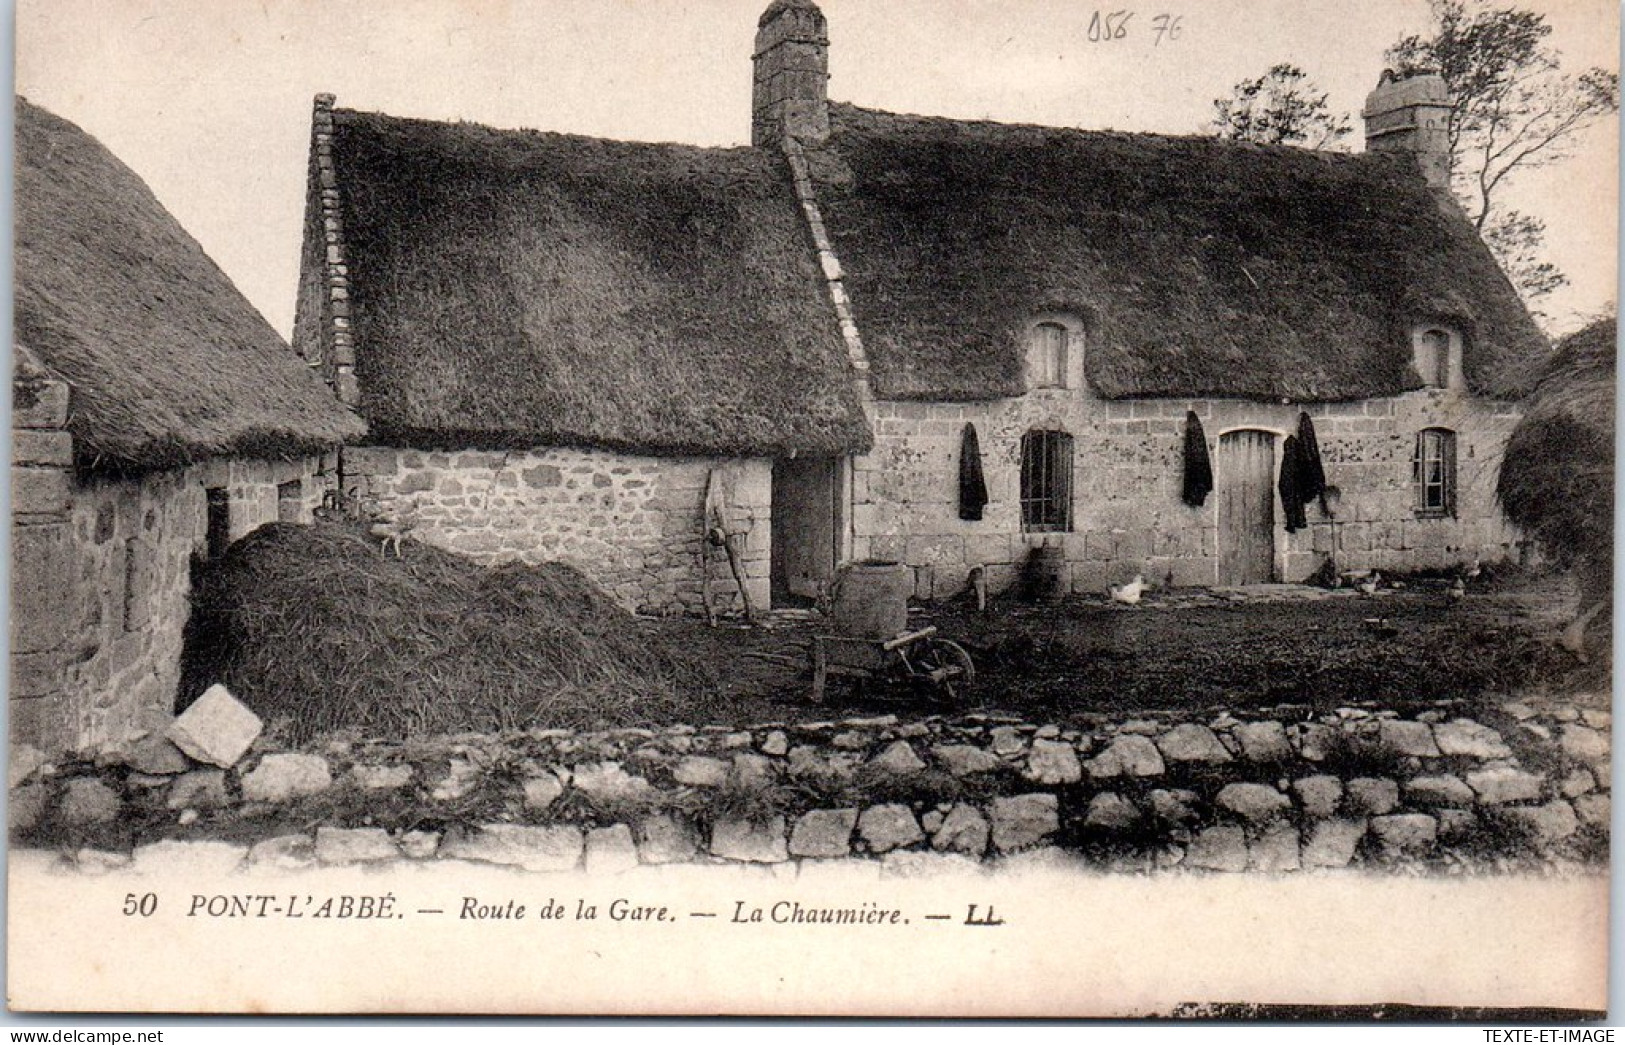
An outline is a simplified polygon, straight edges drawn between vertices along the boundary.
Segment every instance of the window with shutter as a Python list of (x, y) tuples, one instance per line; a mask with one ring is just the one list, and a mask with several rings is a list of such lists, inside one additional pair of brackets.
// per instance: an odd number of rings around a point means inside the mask
[(1051, 322), (1042, 322), (1032, 328), (1029, 340), (1028, 363), (1028, 383), (1030, 388), (1065, 388), (1071, 335), (1065, 326)]
[(1419, 330), (1413, 338), (1413, 365), (1426, 387), (1443, 389), (1453, 386), (1453, 376), (1459, 368), (1460, 339), (1447, 330), (1436, 328)]

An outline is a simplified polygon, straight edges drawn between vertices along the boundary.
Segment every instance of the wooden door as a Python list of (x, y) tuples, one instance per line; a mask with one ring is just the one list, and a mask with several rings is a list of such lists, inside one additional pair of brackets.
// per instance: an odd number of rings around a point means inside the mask
[(1221, 585), (1264, 583), (1274, 581), (1275, 481), (1275, 435), (1261, 430), (1241, 430), (1224, 434), (1219, 441), (1215, 485), (1218, 496), (1218, 531), (1219, 581)]
[(832, 579), (837, 556), (840, 462), (838, 458), (799, 457), (774, 460), (772, 476), (770, 583), (774, 606), (805, 605), (816, 599)]

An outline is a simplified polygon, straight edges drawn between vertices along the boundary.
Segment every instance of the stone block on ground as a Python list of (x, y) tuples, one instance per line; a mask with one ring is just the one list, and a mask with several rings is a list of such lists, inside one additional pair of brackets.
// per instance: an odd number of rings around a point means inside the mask
[(1033, 741), (1029, 754), (1025, 776), (1035, 783), (1046, 785), (1070, 784), (1079, 781), (1082, 776), (1082, 768), (1074, 748), (1071, 744), (1055, 740), (1039, 739)]
[(1348, 781), (1345, 787), (1345, 805), (1351, 812), (1369, 815), (1381, 815), (1389, 813), (1398, 806), (1399, 790), (1397, 781), (1386, 778), (1360, 777)]
[(1240, 744), (1244, 757), (1253, 762), (1266, 763), (1282, 762), (1292, 757), (1292, 751), (1284, 726), (1278, 721), (1238, 723), (1232, 730), (1232, 734)]
[(1184, 723), (1174, 727), (1156, 738), (1156, 746), (1166, 761), (1217, 764), (1230, 762), (1233, 758), (1209, 727), (1195, 723)]
[(122, 755), (122, 761), (133, 770), (146, 774), (170, 776), (183, 773), (192, 767), (193, 763), (179, 747), (161, 733), (150, 733), (135, 742)]
[(974, 806), (960, 802), (951, 808), (932, 837), (932, 848), (941, 851), (958, 852), (980, 857), (987, 851), (991, 829), (986, 819)]
[(785, 817), (774, 816), (765, 820), (731, 819), (719, 821), (713, 826), (710, 848), (712, 854), (723, 858), (752, 863), (779, 863), (788, 860)]
[(926, 764), (921, 760), (907, 741), (897, 740), (888, 745), (882, 752), (870, 760), (868, 764), (871, 768), (891, 776), (904, 776), (920, 772), (926, 768)]
[(1367, 833), (1367, 823), (1364, 819), (1337, 818), (1322, 820), (1314, 824), (1302, 848), (1301, 859), (1303, 866), (1310, 868), (1325, 868), (1330, 869), (1346, 867), (1353, 859), (1360, 843)]
[(1245, 831), (1239, 825), (1214, 825), (1201, 831), (1190, 841), (1182, 866), (1196, 869), (1237, 872), (1246, 870), (1250, 861)]
[(1469, 719), (1456, 719), (1449, 722), (1436, 724), (1433, 728), (1436, 743), (1442, 754), (1448, 756), (1465, 756), (1483, 759), (1507, 758), (1513, 754), (1498, 731)]
[(27, 832), (36, 827), (45, 812), (48, 794), (46, 787), (38, 783), (32, 783), (11, 789), (7, 802), (8, 832)]
[(619, 874), (637, 867), (641, 861), (629, 825), (619, 823), (607, 827), (588, 830), (585, 840), (585, 872), (590, 875), (608, 875)]
[(315, 845), (315, 857), (323, 864), (352, 864), (394, 859), (400, 855), (397, 845), (383, 828), (345, 828), (322, 826), (316, 830)]
[(574, 767), (571, 784), (600, 807), (646, 802), (657, 793), (644, 777), (627, 773), (618, 762), (609, 761)]
[(1031, 793), (1020, 795), (995, 798), (990, 807), (991, 836), (994, 847), (1002, 853), (1039, 844), (1059, 830), (1059, 803), (1056, 795), (1045, 793)]
[(1596, 793), (1588, 793), (1573, 800), (1573, 807), (1580, 822), (1586, 825), (1607, 828), (1610, 822), (1611, 812), (1611, 795)]
[(204, 810), (223, 808), (230, 804), (230, 797), (226, 788), (226, 771), (219, 769), (199, 769), (176, 776), (170, 785), (166, 801), (167, 808), (174, 810), (189, 808)]
[(1458, 777), (1447, 774), (1429, 776), (1418, 776), (1406, 782), (1404, 792), (1406, 801), (1415, 805), (1431, 807), (1462, 807), (1471, 805), (1475, 797), (1474, 791)]
[(674, 780), (682, 786), (714, 788), (722, 786), (726, 781), (728, 773), (728, 763), (714, 757), (702, 756), (690, 756), (680, 759), (672, 771)]
[(1499, 815), (1518, 828), (1531, 841), (1538, 845), (1550, 845), (1574, 834), (1579, 829), (1579, 820), (1573, 807), (1567, 802), (1559, 799), (1539, 806), (1508, 807), (1500, 811)]
[(1370, 821), (1370, 832), (1387, 853), (1412, 853), (1424, 851), (1434, 845), (1437, 838), (1438, 823), (1434, 816), (1418, 813), (1405, 813), (1373, 817)]
[(1588, 727), (1572, 723), (1562, 726), (1558, 742), (1564, 752), (1574, 758), (1591, 765), (1596, 765), (1608, 760), (1610, 756), (1610, 743), (1608, 735)]
[(1162, 775), (1166, 769), (1162, 755), (1150, 739), (1144, 736), (1128, 734), (1116, 737), (1101, 754), (1088, 761), (1085, 767), (1092, 778), (1107, 779), (1122, 776), (1146, 777)]
[(1108, 791), (1095, 794), (1090, 800), (1085, 815), (1084, 826), (1110, 831), (1119, 831), (1132, 827), (1141, 820), (1141, 812), (1133, 802), (1115, 792)]
[(854, 808), (840, 809), (816, 809), (803, 814), (797, 821), (789, 839), (789, 853), (796, 857), (836, 858), (849, 856), (851, 851), (851, 837), (858, 819), (858, 810)]
[(924, 840), (924, 833), (909, 806), (895, 803), (870, 806), (863, 810), (857, 821), (858, 832), (872, 853), (881, 853), (911, 845)]
[(1427, 722), (1385, 719), (1379, 723), (1378, 730), (1379, 743), (1387, 750), (1401, 756), (1418, 757), (1438, 757), (1441, 753), (1435, 742), (1432, 729)]
[(1288, 823), (1276, 822), (1267, 827), (1249, 846), (1249, 869), (1265, 873), (1276, 873), (1300, 870), (1301, 865), (1299, 834), (1297, 828)]
[(529, 871), (558, 872), (574, 870), (580, 862), (585, 847), (582, 832), (578, 827), (565, 825), (538, 826), (514, 824), (487, 824), (460, 837), (448, 838), (441, 845), (439, 854), (442, 858), (467, 860), (522, 868)]
[(1342, 798), (1343, 788), (1341, 780), (1334, 776), (1321, 774), (1297, 779), (1292, 785), (1306, 816), (1321, 819), (1335, 815)]
[(1511, 767), (1498, 766), (1469, 772), (1465, 775), (1466, 783), (1477, 793), (1479, 804), (1492, 805), (1533, 800), (1540, 797), (1542, 786), (1542, 777)]
[(1156, 789), (1151, 792), (1149, 796), (1154, 816), (1160, 821), (1172, 825), (1183, 825), (1197, 818), (1196, 805), (1199, 797), (1193, 792), (1181, 789), (1172, 790), (1164, 789)]
[(692, 859), (699, 851), (698, 835), (691, 824), (670, 814), (663, 813), (649, 816), (640, 823), (638, 834), (640, 860), (648, 864), (682, 863)]
[(731, 763), (728, 776), (732, 784), (743, 789), (761, 789), (770, 786), (774, 781), (776, 773), (776, 764), (774, 760), (755, 753), (741, 753), (734, 756)]
[(197, 761), (229, 769), (246, 754), (263, 729), (263, 724), (258, 716), (234, 697), (224, 685), (216, 684), (211, 686), (191, 705), (168, 726), (164, 735), (188, 756)]
[(1249, 821), (1262, 822), (1281, 816), (1291, 808), (1291, 800), (1272, 786), (1254, 783), (1237, 782), (1228, 784), (1220, 790), (1215, 800), (1217, 805)]
[(1020, 731), (1015, 726), (999, 726), (992, 730), (990, 736), (990, 748), (994, 754), (1004, 756), (1012, 756), (1019, 755), (1025, 749), (1026, 743)]
[(553, 773), (544, 773), (538, 776), (527, 778), (522, 785), (525, 808), (534, 811), (545, 810), (561, 797), (565, 789), (564, 784)]
[(244, 800), (252, 802), (284, 802), (321, 793), (331, 787), (332, 779), (327, 760), (319, 755), (278, 753), (264, 756), (254, 770), (244, 775), (241, 780)]
[(1000, 758), (985, 749), (972, 745), (954, 744), (937, 746), (931, 749), (932, 755), (942, 764), (945, 769), (956, 777), (960, 777), (989, 772), (999, 769), (1005, 764)]
[(82, 777), (69, 780), (58, 805), (58, 815), (63, 822), (73, 825), (91, 825), (111, 822), (119, 817), (123, 807), (122, 800), (114, 790), (93, 777)]

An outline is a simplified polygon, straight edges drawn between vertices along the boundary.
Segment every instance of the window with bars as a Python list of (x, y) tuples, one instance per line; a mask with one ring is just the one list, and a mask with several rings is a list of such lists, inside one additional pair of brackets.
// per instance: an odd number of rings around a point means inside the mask
[(1456, 513), (1456, 434), (1448, 429), (1430, 428), (1418, 433), (1413, 460), (1413, 482), (1415, 489), (1415, 512), (1420, 517), (1454, 517)]
[(1070, 435), (1062, 431), (1033, 430), (1026, 433), (1021, 439), (1021, 472), (1020, 495), (1023, 529), (1030, 532), (1063, 532), (1072, 530), (1072, 475), (1073, 441)]
[(1070, 336), (1068, 329), (1059, 323), (1043, 322), (1032, 328), (1029, 338), (1028, 359), (1029, 388), (1065, 388)]

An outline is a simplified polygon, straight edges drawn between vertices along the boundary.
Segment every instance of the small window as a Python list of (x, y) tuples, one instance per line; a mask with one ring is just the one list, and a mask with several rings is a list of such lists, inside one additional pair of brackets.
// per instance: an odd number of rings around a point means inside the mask
[(1430, 428), (1418, 433), (1413, 461), (1413, 482), (1415, 489), (1415, 512), (1420, 517), (1454, 517), (1456, 513), (1456, 446), (1455, 433), (1446, 429)]
[(229, 493), (225, 487), (211, 487), (206, 490), (206, 553), (209, 559), (217, 559), (225, 553), (231, 542), (231, 517)]
[(1032, 430), (1024, 435), (1021, 442), (1021, 471), (1020, 494), (1023, 528), (1030, 532), (1064, 532), (1072, 529), (1072, 436), (1062, 431)]
[(1413, 365), (1427, 388), (1449, 388), (1452, 383), (1451, 378), (1455, 364), (1454, 356), (1456, 344), (1450, 333), (1441, 329), (1428, 329), (1417, 332), (1413, 344)]
[(1029, 388), (1066, 388), (1070, 334), (1066, 327), (1057, 323), (1045, 322), (1036, 325), (1030, 333), (1028, 360)]
[(303, 484), (299, 479), (282, 483), (277, 486), (277, 510), (279, 522), (296, 524), (306, 521), (304, 507)]

